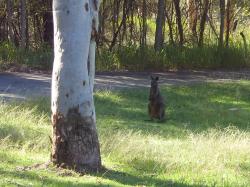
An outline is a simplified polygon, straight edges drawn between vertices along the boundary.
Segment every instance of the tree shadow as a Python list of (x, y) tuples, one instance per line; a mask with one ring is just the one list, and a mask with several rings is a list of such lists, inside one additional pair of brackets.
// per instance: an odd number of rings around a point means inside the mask
[(183, 183), (172, 181), (174, 180), (170, 180), (156, 179), (154, 175), (150, 176), (136, 176), (123, 172), (107, 169), (105, 169), (105, 171), (97, 175), (98, 176), (111, 180), (113, 180), (125, 185), (140, 186), (169, 186), (188, 187), (200, 187), (205, 185), (191, 185)]
[[(106, 187), (118, 186), (114, 184), (104, 184), (107, 183), (103, 181), (87, 182), (81, 182), (81, 176), (75, 177), (75, 180), (71, 181), (67, 180), (60, 180), (60, 178), (56, 179), (52, 178), (49, 176), (42, 176), (32, 170), (28, 171), (6, 171), (0, 168), (0, 176), (10, 177), (12, 179), (11, 181), (5, 180), (5, 185), (27, 186), (20, 183), (20, 179), (27, 180), (31, 182), (42, 186), (46, 186), (48, 185), (52, 186), (69, 187), (67, 186), (78, 187), (83, 186), (94, 187), (99, 186)], [(157, 179), (153, 176), (140, 176), (142, 177), (132, 175), (124, 172), (117, 171), (105, 169), (105, 170), (99, 173), (89, 173), (88, 175), (109, 180), (121, 184), (119, 185), (144, 186), (155, 186), (188, 187), (204, 187), (204, 184), (193, 184), (191, 185), (183, 183), (170, 180)]]
[(23, 185), (19, 182), (17, 181), (23, 180), (27, 180), (31, 182), (31, 183), (35, 183), (39, 186), (49, 186), (68, 187), (80, 187), (84, 186), (93, 187), (101, 186), (106, 187), (115, 187), (115, 185), (109, 184), (103, 184), (100, 182), (96, 184), (92, 183), (87, 183), (79, 182), (78, 180), (74, 181), (60, 180), (60, 178), (58, 179), (54, 179), (47, 176), (40, 176), (40, 175), (35, 173), (32, 171), (5, 171), (0, 169), (0, 175), (9, 177), (13, 180), (9, 181), (5, 181), (6, 185), (7, 186), (11, 185), (18, 186), (25, 186), (27, 185)]

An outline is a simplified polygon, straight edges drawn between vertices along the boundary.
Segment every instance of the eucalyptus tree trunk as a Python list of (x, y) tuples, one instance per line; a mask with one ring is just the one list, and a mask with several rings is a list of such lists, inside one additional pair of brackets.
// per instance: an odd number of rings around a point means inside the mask
[(226, 47), (230, 46), (229, 45), (229, 38), (231, 25), (233, 14), (233, 6), (232, 6), (233, 4), (231, 0), (227, 0), (225, 7), (226, 5), (226, 28), (225, 43)]
[(179, 35), (179, 45), (182, 46), (183, 46), (184, 40), (184, 35), (182, 23), (181, 11), (180, 6), (180, 0), (173, 0), (176, 13), (176, 19)]
[(52, 1), (50, 0), (49, 0), (45, 1), (45, 2), (47, 9), (48, 10), (45, 10), (42, 17), (43, 21), (43, 42), (44, 42), (50, 45), (51, 46), (53, 46), (53, 16), (51, 11)]
[(220, 28), (219, 43), (219, 47), (222, 47), (224, 44), (224, 39), (223, 41), (224, 33), (224, 29), (225, 13), (225, 0), (221, 0), (219, 1), (220, 3)]
[(165, 20), (165, 0), (158, 0), (158, 8), (156, 24), (155, 41), (154, 47), (156, 51), (159, 51), (162, 47), (164, 40), (164, 35), (163, 31)]
[(7, 28), (8, 38), (10, 42), (14, 43), (14, 39), (13, 24), (13, 0), (6, 0), (7, 2)]
[(22, 48), (25, 48), (26, 46), (27, 37), (26, 35), (27, 31), (26, 33), (27, 29), (26, 31), (27, 22), (26, 17), (27, 19), (26, 10), (26, 0), (20, 0), (20, 28), (21, 38), (21, 42), (20, 44)]
[(199, 13), (198, 10), (198, 4), (197, 0), (187, 0), (188, 12), (188, 24), (190, 31), (191, 29), (193, 39), (197, 41), (198, 41), (197, 30), (198, 14)]
[(166, 14), (166, 18), (169, 30), (169, 40), (170, 44), (174, 45), (172, 44), (174, 44), (173, 29), (173, 10), (174, 12), (173, 6), (173, 2), (171, 2), (170, 7), (168, 10), (167, 7), (165, 12)]
[(210, 3), (209, 0), (203, 0), (203, 10), (200, 23), (199, 41), (198, 44), (199, 47), (203, 46), (204, 38), (204, 33), (206, 24), (207, 16), (209, 8)]
[(54, 31), (54, 63), (52, 79), (52, 123), (53, 127), (52, 150), (51, 158), (53, 163), (58, 166), (74, 169), (81, 172), (88, 171), (98, 171), (101, 167), (101, 161), (99, 144), (96, 126), (94, 102), (93, 99), (94, 72), (95, 54), (95, 41), (97, 36), (98, 20), (98, 11), (100, 2), (97, 0), (53, 0), (53, 7)]
[(142, 26), (141, 41), (141, 47), (145, 47), (146, 45), (147, 39), (146, 41), (147, 35), (147, 4), (146, 0), (143, 0), (142, 3)]

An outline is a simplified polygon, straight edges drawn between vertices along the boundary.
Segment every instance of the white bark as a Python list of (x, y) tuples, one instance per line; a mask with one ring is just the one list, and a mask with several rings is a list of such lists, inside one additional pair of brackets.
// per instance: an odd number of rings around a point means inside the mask
[[(95, 69), (95, 65), (96, 43), (96, 39), (95, 37), (97, 33), (94, 33), (98, 31), (99, 23), (99, 18), (98, 16), (99, 8), (101, 1), (99, 0), (94, 0), (90, 2), (91, 6), (91, 10), (90, 8), (92, 20), (92, 36), (90, 41), (89, 56), (89, 82), (91, 91), (93, 97), (94, 87)], [(95, 108), (93, 108), (94, 118), (95, 123), (96, 121), (96, 117)], [(91, 100), (94, 101), (94, 99)], [(94, 107), (94, 104), (93, 105)]]
[(92, 93), (89, 81), (87, 63), (89, 51), (91, 32), (91, 15), (89, 9), (89, 0), (55, 0), (53, 6), (55, 12), (53, 16), (54, 22), (54, 51), (55, 55), (52, 80), (52, 113), (59, 113), (66, 116), (69, 109), (80, 106), (78, 107), (82, 117), (93, 117), (93, 110)]
[[(88, 168), (96, 170), (100, 169), (101, 163), (99, 144), (96, 129), (96, 124), (93, 94), (94, 77), (95, 73), (95, 42), (93, 38), (93, 33), (96, 33), (96, 28), (97, 21), (93, 27), (93, 19), (98, 15), (97, 0), (53, 0), (53, 7), (54, 33), (54, 63), (52, 79), (52, 94), (51, 98), (52, 102), (52, 122), (53, 126), (52, 153), (52, 162), (60, 166), (65, 164), (70, 167), (81, 171)], [(89, 70), (88, 68), (89, 61)]]
[[(89, 57), (89, 69), (90, 85), (93, 93), (94, 86), (95, 68), (95, 60), (96, 42), (95, 37), (92, 37), (90, 42)], [(91, 1), (91, 10), (90, 8), (92, 18), (92, 34), (96, 34), (93, 32), (98, 31), (99, 23), (99, 19), (98, 15), (100, 3), (101, 1), (98, 0), (94, 1), (95, 0)], [(94, 31), (93, 30), (94, 28)]]

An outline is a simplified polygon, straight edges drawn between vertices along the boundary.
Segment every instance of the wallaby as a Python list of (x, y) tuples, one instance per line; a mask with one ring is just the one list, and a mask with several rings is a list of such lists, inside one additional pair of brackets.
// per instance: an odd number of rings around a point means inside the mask
[(160, 93), (159, 86), (158, 88), (158, 83), (159, 77), (155, 77), (151, 76), (151, 85), (149, 97), (148, 112), (151, 119), (152, 121), (155, 118), (161, 120), (159, 121), (163, 121), (164, 120), (165, 112), (165, 107), (164, 100)]

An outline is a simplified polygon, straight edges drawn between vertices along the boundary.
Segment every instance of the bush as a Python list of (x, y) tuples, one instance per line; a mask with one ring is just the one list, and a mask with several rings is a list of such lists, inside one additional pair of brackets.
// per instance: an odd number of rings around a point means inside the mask
[(22, 49), (17, 47), (10, 43), (4, 42), (0, 44), (0, 69), (4, 70), (7, 69), (12, 66), (19, 66), (24, 65), (31, 68), (35, 69), (44, 70), (48, 70), (52, 69), (52, 66), (53, 56), (51, 47), (44, 45), (40, 47), (37, 49)]
[(151, 70), (160, 71), (172, 69), (237, 69), (246, 67), (250, 67), (250, 61), (249, 63), (250, 56), (249, 52), (246, 52), (243, 46), (237, 46), (226, 48), (218, 48), (217, 45), (212, 45), (201, 47), (182, 47), (170, 45), (165, 45), (161, 51), (156, 52), (152, 46), (149, 46), (142, 48), (133, 45), (131, 46), (120, 47), (112, 52), (104, 50), (97, 54), (97, 62), (98, 66), (97, 70), (123, 70), (140, 71)]
[[(141, 71), (163, 71), (171, 69), (236, 69), (250, 67), (250, 52), (245, 50), (244, 46), (239, 43), (234, 43), (228, 48), (218, 48), (216, 44), (210, 45), (206, 45), (202, 47), (182, 47), (171, 45), (165, 45), (161, 51), (156, 52), (153, 46), (139, 47), (135, 45), (120, 46), (120, 47), (111, 51), (105, 48), (100, 48), (97, 50), (96, 61), (96, 71), (116, 71), (120, 70)], [(6, 69), (12, 66), (24, 65), (33, 69), (46, 70), (51, 70), (52, 68), (53, 55), (51, 47), (44, 45), (36, 49), (26, 49), (26, 50), (18, 48), (11, 44), (6, 42), (4, 43), (0, 43), (0, 70)]]

